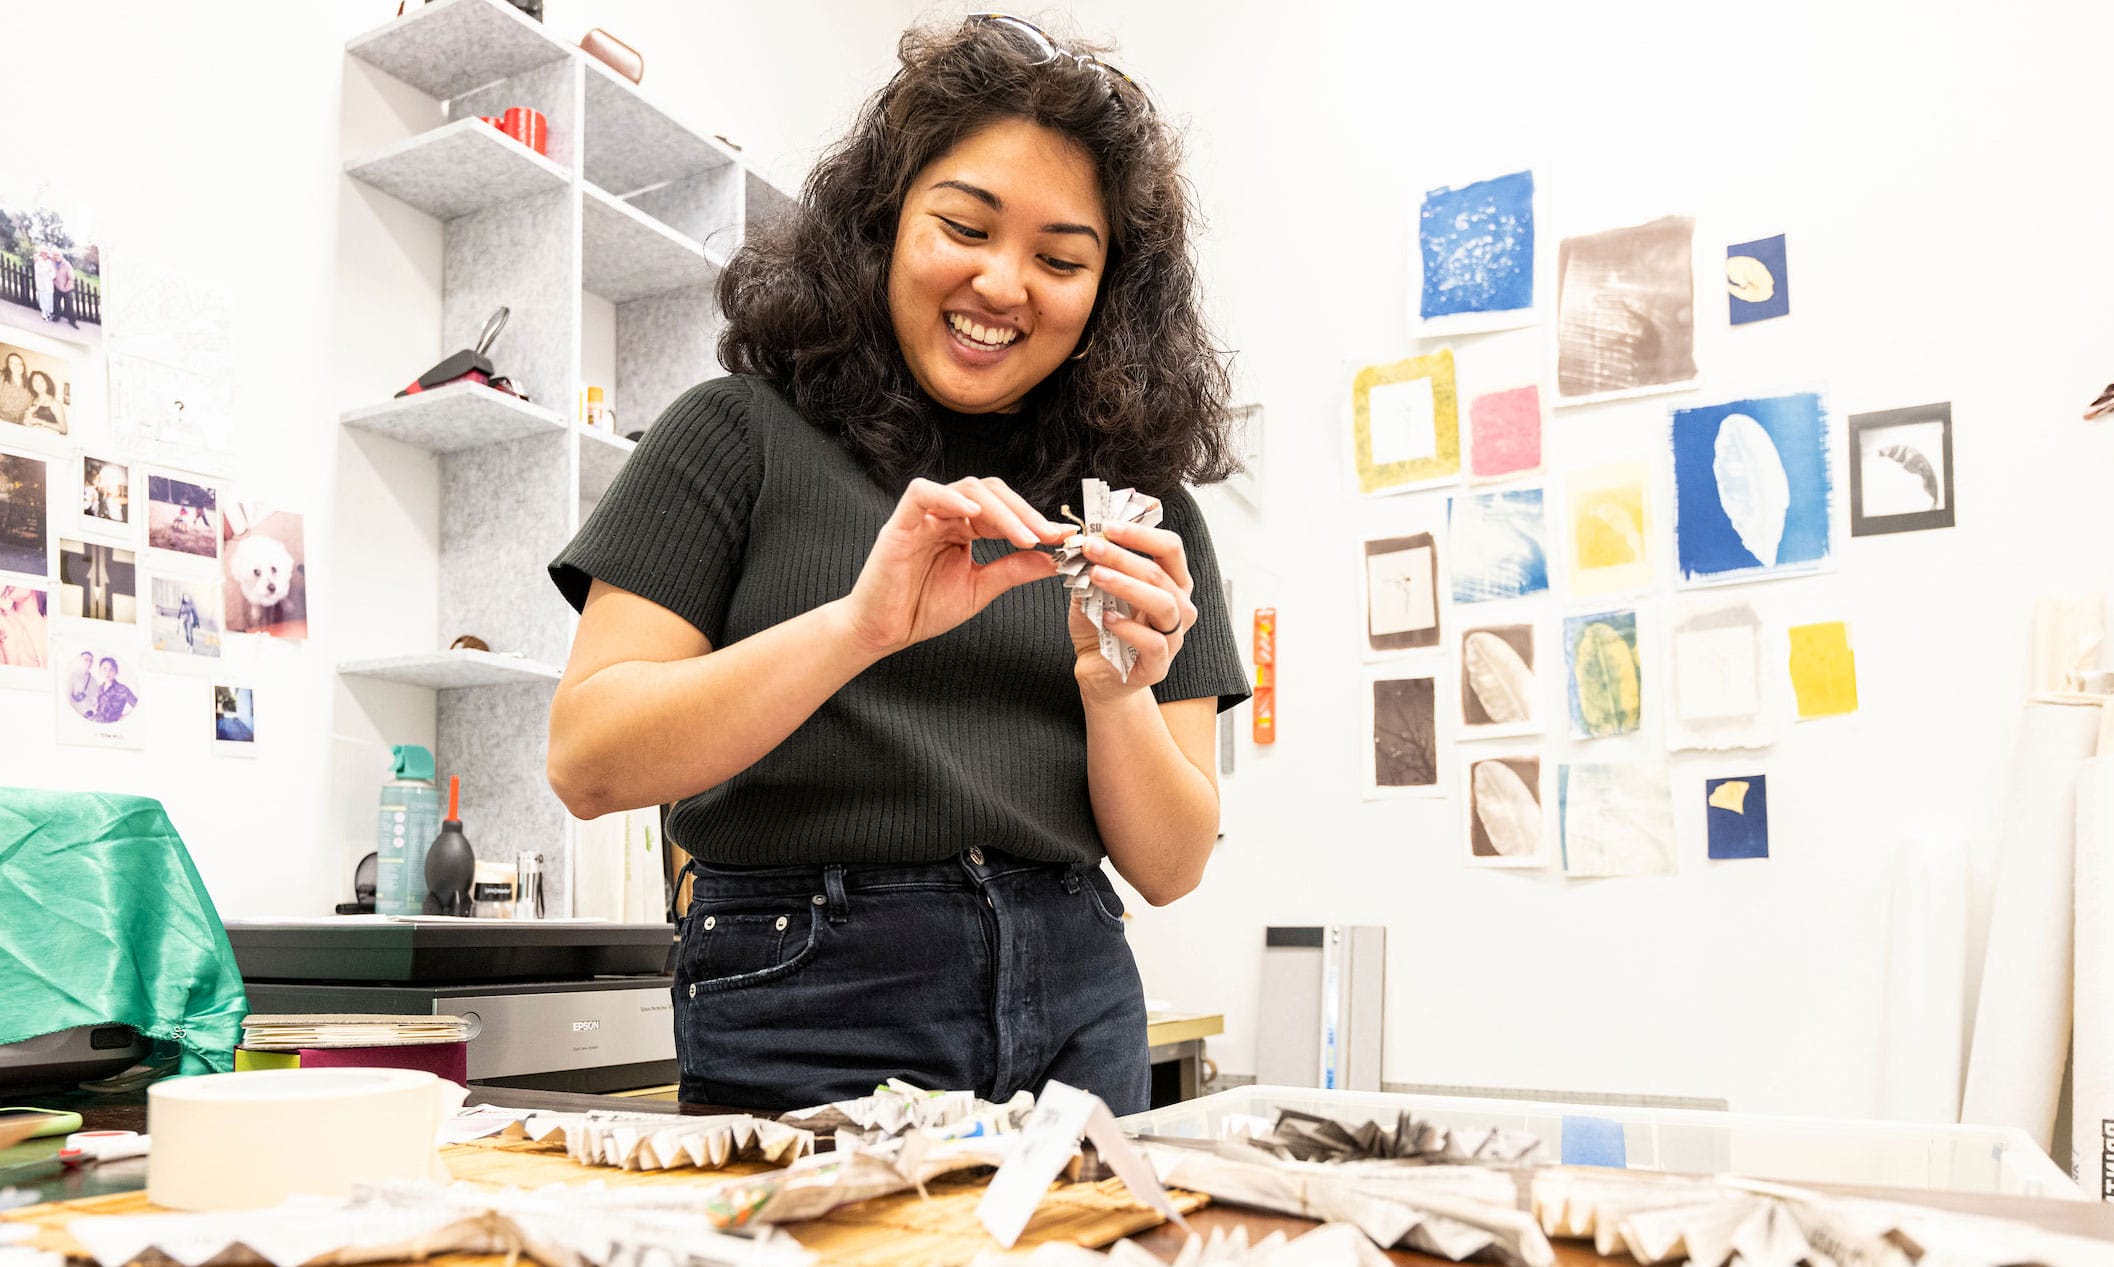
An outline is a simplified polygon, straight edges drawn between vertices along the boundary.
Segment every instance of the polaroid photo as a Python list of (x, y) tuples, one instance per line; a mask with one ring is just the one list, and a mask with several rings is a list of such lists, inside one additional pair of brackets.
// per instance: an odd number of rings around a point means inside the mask
[(49, 577), (51, 530), (49, 507), (50, 462), (29, 454), (0, 451), (0, 572), (42, 580)]
[(256, 749), (256, 729), (253, 688), (216, 684), (212, 690), (213, 736), (216, 751), (224, 755), (239, 756), (254, 756)]
[(124, 624), (138, 623), (138, 573), (135, 551), (99, 542), (61, 539), (59, 543), (60, 614), (67, 617)]
[(218, 659), (222, 653), (223, 614), (220, 581), (161, 575), (150, 577), (150, 650), (168, 655)]
[(51, 601), (48, 587), (0, 582), (0, 687), (42, 688), (50, 682), (50, 631)]
[[(47, 342), (0, 328), (0, 441), (16, 441), (49, 447), (67, 440), (74, 432), (75, 364), (73, 358), (52, 350)], [(7, 308), (5, 280), (0, 280), (0, 310)], [(4, 279), (7, 266), (5, 253), (0, 251), (0, 279)]]
[(57, 688), (54, 693), (58, 743), (126, 749), (144, 749), (141, 655), (136, 639), (114, 631), (109, 635), (74, 636), (63, 633), (52, 638), (52, 655)]
[(147, 477), (148, 548), (210, 560), (218, 558), (221, 527), (219, 492), (212, 484), (163, 472), (150, 472)]
[(132, 508), (133, 473), (130, 463), (83, 453), (80, 457), (79, 488), (81, 529), (84, 533), (122, 539), (130, 543), (136, 531)]
[(226, 507), (222, 520), (222, 558), (226, 627), (229, 632), (257, 633), (297, 641), (308, 636), (304, 537), (302, 516), (260, 504), (235, 502)]
[(85, 207), (53, 196), (47, 189), (0, 185), (0, 215), (14, 230), (0, 252), (0, 326), (11, 326), (75, 343), (97, 345), (102, 344), (102, 253), (94, 238), (93, 217)]

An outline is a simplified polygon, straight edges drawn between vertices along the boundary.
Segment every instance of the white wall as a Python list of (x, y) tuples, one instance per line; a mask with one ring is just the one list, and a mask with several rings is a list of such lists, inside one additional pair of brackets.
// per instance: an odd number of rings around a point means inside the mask
[[(2079, 409), (2114, 373), (2114, 312), (2100, 295), (2114, 271), (2105, 211), (2114, 181), (2089, 160), (2104, 139), (2105, 104), (2092, 52), (2114, 34), (2114, 14), (2044, 3), (1996, 24), (1947, 6), (1776, 5), (1766, 13), (1687, 5), (1127, 4), (1082, 0), (1069, 6), (1075, 30), (1116, 39), (1121, 64), (1189, 125), (1192, 179), (1213, 226), (1202, 247), (1212, 311), (1269, 423), (1265, 515), (1214, 495), (1208, 510), (1245, 608), (1272, 603), (1280, 616), (1279, 744), (1264, 755), (1246, 746), (1227, 789), (1228, 835), (1199, 892), (1166, 910), (1140, 909), (1133, 937), (1152, 994), (1228, 1015), (1212, 1053), (1227, 1072), (1252, 1071), (1260, 930), (1266, 923), (1375, 922), (1390, 931), (1386, 1080), (1724, 1097), (1740, 1110), (1866, 1115), (1879, 1109), (1884, 872), (1897, 840), (1990, 834), (2034, 595), (2106, 586), (2114, 576), (2114, 426), (2079, 422)], [(1710, 865), (1688, 830), (1676, 879), (1585, 882), (1468, 870), (1457, 864), (1460, 801), (1361, 803), (1359, 540), (1398, 513), (1440, 513), (1437, 493), (1358, 505), (1347, 492), (1341, 428), (1347, 362), (1407, 354), (1412, 214), (1422, 190), (1533, 167), (1545, 250), (1563, 233), (1693, 213), (1704, 251), (1780, 231), (1790, 234), (1793, 316), (1733, 333), (1705, 276), (1698, 318), (1702, 393), (1559, 413), (1550, 432), (1555, 467), (1647, 457), (1658, 472), (1665, 548), (1665, 406), (1823, 383), (1831, 415), (1950, 399), (1955, 406), (1958, 528), (1838, 543), (1841, 569), (1822, 578), (1744, 587), (1780, 621), (1848, 618), (1857, 651), (1862, 711), (1851, 719), (1794, 726), (1767, 756), (1775, 857), (1764, 863)], [(1680, 760), (1675, 787), (1690, 787), (1700, 762)]]
[[(1887, 6), (1785, 4), (1747, 22), (1680, 5), (1460, 6), (1080, 3), (1075, 28), (1117, 38), (1121, 63), (1188, 125), (1211, 307), (1270, 423), (1265, 515), (1213, 494), (1207, 505), (1243, 603), (1280, 609), (1282, 742), (1263, 755), (1245, 745), (1228, 791), (1229, 835), (1200, 893), (1164, 911), (1141, 910), (1133, 935), (1151, 993), (1228, 1014), (1212, 1053), (1230, 1073), (1252, 1070), (1259, 929), (1268, 922), (1382, 922), (1392, 926), (1387, 1079), (1721, 1096), (1743, 1110), (1862, 1114), (1877, 1107), (1881, 931), (1871, 923), (1892, 843), (1925, 824), (1986, 837), (2018, 688), (2029, 598), (2114, 577), (2113, 427), (2076, 422), (2077, 408), (2113, 374), (2114, 315), (2100, 293), (2114, 272), (2097, 53), (2114, 33), (2114, 14), (2046, 3), (2002, 24)], [(1791, 234), (1794, 316), (1732, 335), (1706, 297), (1700, 321), (1706, 398), (1824, 382), (1833, 415), (1946, 398), (1955, 402), (1958, 529), (1842, 543), (1837, 574), (1754, 588), (1780, 618), (1849, 618), (1859, 653), (1861, 714), (1792, 730), (1769, 756), (1776, 858), (1711, 870), (1690, 840), (1678, 879), (1587, 883), (1466, 871), (1456, 864), (1458, 802), (1361, 804), (1356, 542), (1395, 508), (1347, 497), (1340, 430), (1345, 361), (1406, 352), (1409, 222), (1420, 191), (1523, 167), (1536, 170), (1544, 239), (1667, 212), (1695, 213), (1706, 244)], [(166, 800), (227, 915), (324, 909), (367, 839), (374, 757), (389, 739), (430, 737), (431, 703), (416, 691), (346, 693), (330, 664), (434, 635), (432, 459), (337, 429), (340, 408), (388, 392), (438, 352), (438, 231), (338, 175), (342, 155), (422, 125), (422, 101), (345, 63), (341, 45), (394, 6), (249, 4), (209, 24), (175, 8), (99, 2), (16, 5), (10, 47), (91, 50), (93, 92), (22, 67), (0, 80), (0, 117), (46, 121), (10, 132), (7, 175), (49, 180), (97, 204), (114, 276), (128, 254), (212, 278), (235, 298), (246, 474), (308, 511), (315, 641), (253, 649), (266, 747), (255, 762), (217, 761), (183, 729), (205, 708), (203, 679), (177, 679), (145, 754), (54, 748), (48, 696), (0, 691), (6, 781), (142, 791)], [(714, 7), (550, 0), (550, 24), (568, 34), (599, 21), (647, 53), (647, 91), (710, 131), (723, 131), (787, 185), (887, 72), (910, 3)], [(1657, 452), (1663, 400), (1559, 415), (1550, 442), (1560, 464)]]

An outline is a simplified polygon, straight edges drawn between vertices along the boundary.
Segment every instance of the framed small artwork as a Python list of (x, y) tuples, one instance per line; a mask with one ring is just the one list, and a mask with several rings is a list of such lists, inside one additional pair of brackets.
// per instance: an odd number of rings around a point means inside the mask
[(1952, 418), (1950, 402), (1939, 403), (1849, 416), (1849, 445), (1852, 537), (1953, 527), (1955, 522), (1953, 478)]

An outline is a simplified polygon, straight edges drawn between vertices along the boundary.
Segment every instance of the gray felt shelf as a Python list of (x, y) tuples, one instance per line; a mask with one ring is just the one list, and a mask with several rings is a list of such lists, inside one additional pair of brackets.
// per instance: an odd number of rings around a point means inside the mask
[(354, 178), (442, 220), (450, 220), (503, 203), (567, 188), (571, 176), (555, 163), (477, 119), (469, 118), (436, 128), (347, 163), (346, 172)]
[(585, 76), (584, 172), (587, 181), (620, 197), (660, 184), (731, 165), (736, 159), (730, 150), (682, 125), (644, 97), (637, 87), (594, 59), (582, 57)]
[(509, 78), (542, 64), (571, 57), (574, 50), (503, 0), (432, 0), (347, 43), (348, 54), (433, 97), (446, 100), (494, 81)]
[(472, 650), (451, 650), (434, 653), (343, 662), (337, 667), (340, 675), (379, 679), (404, 684), (441, 690), (477, 687), (556, 683), (562, 675), (561, 668), (516, 656)]
[(584, 187), (583, 289), (616, 303), (706, 282), (724, 263), (696, 241), (590, 183)]
[(579, 496), (582, 501), (598, 501), (603, 497), (636, 446), (634, 441), (580, 427), (580, 465)]
[(344, 413), (340, 418), (343, 425), (377, 434), (437, 453), (449, 453), (532, 436), (559, 434), (567, 424), (551, 411), (481, 384), (456, 383)]

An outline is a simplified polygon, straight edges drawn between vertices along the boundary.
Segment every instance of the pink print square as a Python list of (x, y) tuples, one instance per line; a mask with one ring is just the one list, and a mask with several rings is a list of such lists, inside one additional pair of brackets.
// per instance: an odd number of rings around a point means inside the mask
[(1476, 397), (1469, 406), (1470, 454), (1470, 475), (1479, 479), (1490, 479), (1537, 470), (1541, 464), (1541, 408), (1537, 386), (1529, 385)]

